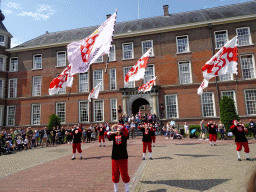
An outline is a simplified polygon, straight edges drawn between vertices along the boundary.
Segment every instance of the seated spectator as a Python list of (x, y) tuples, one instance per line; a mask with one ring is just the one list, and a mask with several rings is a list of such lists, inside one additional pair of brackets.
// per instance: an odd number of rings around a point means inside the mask
[(9, 153), (13, 151), (13, 146), (11, 142), (7, 141), (5, 147), (4, 147), (6, 151), (6, 153)]
[(24, 148), (23, 145), (22, 137), (20, 136), (19, 135), (17, 142), (16, 140), (17, 146), (17, 150), (19, 151)]

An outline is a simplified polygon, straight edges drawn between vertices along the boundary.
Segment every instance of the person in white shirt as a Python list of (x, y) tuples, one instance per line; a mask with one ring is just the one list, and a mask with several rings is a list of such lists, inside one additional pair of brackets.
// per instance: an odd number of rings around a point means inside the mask
[(189, 124), (188, 126), (186, 121), (184, 127), (184, 128), (187, 140), (189, 137)]

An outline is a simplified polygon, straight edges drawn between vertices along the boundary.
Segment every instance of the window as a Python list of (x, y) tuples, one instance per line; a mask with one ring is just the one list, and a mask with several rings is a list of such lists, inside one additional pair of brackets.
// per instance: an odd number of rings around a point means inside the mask
[(9, 87), (8, 94), (9, 92), (8, 97), (9, 98), (16, 98), (17, 96), (17, 79), (9, 79)]
[(125, 60), (129, 59), (133, 59), (134, 58), (133, 47), (133, 43), (124, 43), (123, 45), (122, 43), (123, 49), (123, 59)]
[(109, 70), (110, 84), (110, 90), (115, 90), (116, 88), (116, 69), (114, 68)]
[[(58, 93), (56, 94), (65, 94), (66, 92), (66, 87), (62, 86), (64, 87), (58, 89)], [(57, 77), (61, 74), (56, 74), (56, 78)]]
[(110, 61), (116, 61), (115, 47), (115, 45), (112, 45), (110, 49), (109, 60)]
[(10, 67), (9, 71), (12, 72), (18, 71), (18, 58), (11, 58), (10, 61)]
[(228, 40), (228, 35), (226, 30), (224, 31), (216, 31), (215, 34), (215, 48), (218, 49), (222, 48)]
[(0, 56), (0, 71), (6, 71), (6, 59), (3, 55), (1, 58)]
[(214, 94), (211, 92), (205, 92), (207, 93), (203, 93), (202, 96), (202, 106), (203, 116), (206, 117), (214, 117), (215, 115), (214, 97)]
[(237, 107), (236, 98), (235, 91), (231, 90), (232, 91), (222, 91), (221, 93), (222, 97), (225, 96), (226, 96), (233, 99), (234, 101), (234, 103), (237, 111)]
[(33, 69), (42, 69), (42, 55), (34, 55), (33, 60)]
[(189, 45), (188, 36), (186, 35), (187, 36), (182, 36), (176, 37), (177, 51), (177, 53), (184, 53), (189, 52)]
[(5, 46), (5, 37), (2, 35), (0, 35), (0, 44), (1, 46)]
[(15, 108), (17, 107), (13, 106), (7, 106), (7, 126), (14, 126), (15, 124)]
[(3, 117), (4, 106), (2, 106), (4, 105), (0, 106), (0, 126), (3, 126), (3, 121), (4, 115)]
[(224, 75), (219, 75), (219, 81), (224, 81), (233, 80), (233, 74), (222, 74)]
[(145, 69), (144, 82), (145, 83), (147, 83), (148, 82), (155, 77), (154, 72), (154, 65), (150, 65)]
[(134, 88), (135, 86), (135, 81), (128, 82), (127, 84), (125, 81), (125, 77), (126, 75), (132, 67), (124, 67), (124, 88)]
[(57, 66), (59, 67), (66, 66), (66, 52), (64, 51), (60, 52), (57, 52)]
[(251, 39), (250, 33), (250, 29), (249, 27), (246, 27), (242, 28), (237, 28), (236, 31), (238, 38), (238, 45), (241, 46), (248, 45), (252, 44)]
[[(142, 55), (144, 55), (148, 50), (148, 49), (152, 47), (153, 48), (153, 40), (148, 40), (146, 41), (142, 41)], [(154, 52), (153, 49), (152, 50), (149, 55), (150, 56), (154, 56)]]
[(110, 99), (110, 103), (111, 115), (111, 121), (117, 121), (118, 120), (117, 117), (117, 99)]
[(93, 72), (94, 76), (93, 81), (93, 88), (94, 88), (101, 82), (102, 82), (100, 86), (101, 86), (100, 90), (103, 90), (103, 70), (96, 70), (94, 71)]
[(247, 114), (250, 115), (256, 115), (256, 89), (252, 90), (245, 90), (245, 98), (246, 102)]
[(87, 92), (89, 91), (88, 84), (88, 72), (84, 73), (80, 73), (79, 76), (79, 92)]
[(167, 119), (174, 118), (178, 118), (178, 110), (177, 95), (167, 95), (165, 96), (166, 110), (166, 117)]
[(0, 80), (0, 98), (4, 98), (4, 92), (5, 80), (1, 79)]
[(65, 103), (64, 102), (62, 103), (56, 103), (56, 115), (60, 118), (60, 122), (63, 123), (65, 123), (65, 118), (66, 112), (65, 107)]
[(32, 118), (31, 116), (32, 121), (31, 124), (34, 125), (40, 125), (40, 120), (41, 106), (40, 104), (32, 104)]
[(85, 122), (89, 122), (89, 109), (88, 102), (86, 101), (80, 101), (79, 104), (79, 122), (81, 123)]
[(94, 121), (96, 122), (100, 122), (104, 121), (104, 109), (103, 100), (94, 100)]
[(192, 83), (191, 65), (189, 61), (184, 61), (186, 62), (179, 62), (179, 72), (180, 84), (187, 84)]
[(253, 55), (244, 55), (246, 56), (241, 56), (241, 62), (242, 74), (244, 79), (248, 79), (255, 78), (255, 65)]
[(41, 76), (36, 76), (34, 77), (33, 78), (33, 85), (32, 92), (32, 96), (41, 96)]

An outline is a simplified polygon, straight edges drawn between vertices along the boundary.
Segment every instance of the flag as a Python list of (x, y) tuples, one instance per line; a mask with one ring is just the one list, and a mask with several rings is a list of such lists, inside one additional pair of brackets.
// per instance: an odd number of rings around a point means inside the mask
[(142, 79), (144, 78), (145, 70), (146, 66), (147, 68), (148, 58), (149, 60), (149, 55), (152, 51), (152, 46), (137, 62), (129, 71), (126, 75), (125, 78), (125, 82), (127, 83), (131, 81), (136, 81), (140, 79)]
[(97, 99), (98, 97), (101, 86), (101, 82), (102, 83), (101, 81), (94, 89), (93, 88), (88, 97), (89, 102), (91, 102), (91, 98), (93, 98)]
[(53, 79), (51, 83), (50, 82), (49, 91), (49, 95), (57, 94), (61, 88), (70, 87), (72, 87), (73, 81), (73, 79), (74, 75), (71, 75), (71, 64), (69, 64), (64, 70), (57, 78)]
[(139, 92), (144, 92), (144, 93), (151, 90), (154, 84), (156, 77), (153, 78), (153, 79), (148, 82), (144, 84), (140, 87), (138, 89)]
[(204, 88), (208, 87), (208, 80), (204, 79), (202, 83), (198, 89), (197, 94), (202, 95), (203, 91)]
[(89, 36), (82, 40), (77, 42), (73, 42), (71, 43), (67, 46), (68, 58), (69, 63), (72, 65), (71, 72), (73, 74), (86, 72), (91, 64), (96, 61), (99, 57), (105, 54), (109, 54), (111, 45), (111, 43), (114, 31), (114, 27), (116, 20), (117, 10), (113, 15), (106, 20), (102, 25)]
[(208, 80), (208, 81), (213, 77), (225, 74), (233, 74), (233, 73), (237, 74), (237, 55), (238, 57), (237, 48), (237, 36), (235, 36), (235, 37), (226, 43), (202, 68), (204, 79)]

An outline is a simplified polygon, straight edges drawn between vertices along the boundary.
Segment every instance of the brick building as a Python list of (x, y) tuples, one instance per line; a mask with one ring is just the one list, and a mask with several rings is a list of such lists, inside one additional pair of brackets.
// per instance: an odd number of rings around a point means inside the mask
[[(44, 126), (48, 124), (48, 116), (55, 113), (61, 118), (63, 125), (79, 123), (89, 124), (97, 122), (116, 122), (120, 115), (136, 113), (139, 109), (156, 114), (162, 122), (174, 120), (182, 124), (185, 120), (191, 124), (198, 124), (201, 118), (219, 120), (219, 108), (218, 101), (222, 95), (228, 95), (234, 99), (239, 115), (244, 122), (248, 122), (250, 118), (256, 118), (256, 90), (255, 57), (256, 51), (255, 47), (256, 37), (256, 1), (244, 3), (181, 13), (169, 14), (167, 5), (163, 6), (165, 15), (131, 21), (116, 23), (109, 64), (106, 69), (107, 56), (100, 57), (90, 68), (86, 74), (76, 74), (69, 98), (70, 88), (61, 90), (59, 94), (50, 96), (48, 92), (49, 84), (57, 75), (61, 73), (68, 64), (67, 57), (67, 46), (70, 42), (81, 40), (93, 32), (98, 26), (70, 30), (45, 34), (13, 48), (7, 50), (9, 58), (6, 62), (6, 72), (0, 72), (1, 77), (8, 78), (6, 88), (2, 85), (2, 99), (0, 100), (2, 109), (1, 118), (1, 124), (7, 127), (16, 126)], [(202, 96), (197, 95), (197, 90), (203, 79), (201, 67), (223, 46), (223, 44), (238, 34), (239, 42), (238, 52), (239, 54), (238, 75), (224, 75), (210, 81), (209, 85)], [(144, 80), (133, 82), (126, 86), (124, 84), (124, 76), (147, 49), (153, 45), (153, 51), (150, 57)], [(138, 93), (137, 88), (144, 82), (148, 80), (157, 75), (155, 85), (151, 91), (145, 94)], [(98, 99), (88, 103), (88, 96), (91, 89), (101, 81), (103, 86)], [(7, 52), (2, 52), (4, 58)]]

